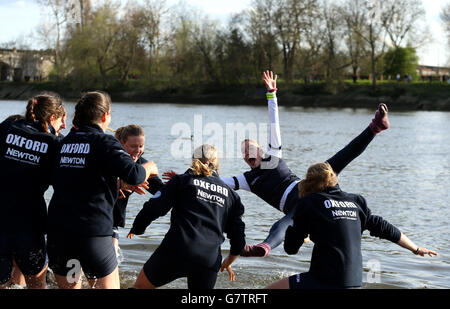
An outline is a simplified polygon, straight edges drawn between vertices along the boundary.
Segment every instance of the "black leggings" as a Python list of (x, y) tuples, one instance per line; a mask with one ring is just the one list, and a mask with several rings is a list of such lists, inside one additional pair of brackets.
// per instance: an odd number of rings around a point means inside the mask
[[(362, 133), (355, 138), (346, 146), (327, 161), (332, 167), (336, 174), (339, 174), (347, 165), (361, 154), (367, 147), (376, 135), (371, 130), (368, 126)], [(287, 200), (284, 208), (286, 211), (286, 215), (276, 222), (272, 226), (267, 237), (264, 241), (270, 245), (271, 249), (278, 247), (284, 240), (285, 234), (288, 227), (289, 226), (293, 225), (293, 217), (295, 213), (295, 207), (297, 203), (297, 196)], [(292, 190), (292, 193), (298, 194), (298, 190)]]
[(327, 161), (331, 166), (336, 174), (339, 174), (345, 167), (362, 153), (363, 153), (375, 136), (375, 135), (368, 126), (363, 132), (351, 141), (351, 142), (329, 159)]
[[(172, 253), (158, 247), (143, 267), (144, 273), (153, 286), (160, 287), (179, 278), (187, 278), (188, 289), (213, 289), (216, 283), (218, 271), (219, 270), (199, 265), (187, 260), (181, 255), (176, 256)], [(221, 257), (218, 257), (218, 261), (221, 262)]]

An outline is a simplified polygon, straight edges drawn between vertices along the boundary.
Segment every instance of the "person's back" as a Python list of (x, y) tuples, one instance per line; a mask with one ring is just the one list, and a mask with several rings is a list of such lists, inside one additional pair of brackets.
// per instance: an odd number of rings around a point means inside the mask
[(305, 237), (309, 235), (314, 244), (310, 268), (308, 272), (285, 278), (269, 286), (268, 288), (315, 289), (358, 288), (362, 286), (362, 268), (361, 235), (364, 230), (370, 230), (370, 235), (388, 240), (410, 250), (416, 254), (437, 255), (433, 251), (418, 247), (412, 242), (394, 226), (379, 216), (373, 215), (368, 207), (364, 198), (360, 195), (343, 192), (339, 187), (336, 174), (329, 163), (325, 162), (310, 166), (305, 179), (299, 183), (300, 198), (294, 214), (294, 224), (286, 230), (284, 249), (289, 254), (296, 254), (303, 243)]
[(216, 173), (210, 176), (195, 176), (189, 170), (187, 173), (175, 176), (170, 182), (177, 182), (177, 197), (178, 197), (171, 213), (171, 227), (161, 245), (164, 248), (174, 253), (183, 252), (186, 258), (200, 263), (212, 267), (220, 265), (221, 260), (217, 260), (221, 245), (225, 239), (223, 235), (226, 230), (228, 220), (232, 218), (231, 212), (236, 211), (235, 207), (237, 200), (236, 193), (231, 189), (220, 179)]
[(226, 268), (231, 274), (231, 264), (239, 255), (245, 244), (244, 223), (241, 218), (244, 212), (244, 208), (238, 195), (220, 179), (217, 172), (218, 166), (217, 150), (209, 145), (202, 145), (195, 150), (191, 167), (183, 174), (173, 176), (169, 182), (165, 185), (146, 203), (136, 217), (128, 237), (143, 234), (148, 225), (155, 220), (171, 211), (171, 220), (170, 228), (160, 245), (145, 264), (135, 283), (135, 288), (153, 288), (162, 286), (178, 278), (188, 277), (188, 289), (195, 288), (209, 289), (214, 287), (222, 261), (221, 246), (225, 239), (224, 232), (230, 240), (230, 253), (222, 267)]
[(95, 91), (84, 94), (76, 104), (73, 122), (73, 127), (68, 135), (62, 139), (56, 157), (52, 182), (54, 193), (50, 202), (48, 219), (49, 231), (47, 241), (49, 264), (52, 269), (59, 287), (72, 289), (81, 287), (81, 280), (69, 280), (68, 262), (77, 260), (79, 264), (74, 275), (79, 276), (82, 270), (92, 288), (119, 288), (118, 262), (112, 238), (113, 232), (113, 208), (118, 196), (118, 180), (124, 181), (131, 185), (140, 185), (150, 176), (150, 167), (146, 164), (141, 165), (134, 162), (115, 137), (105, 133), (111, 121), (111, 100), (107, 93)]
[(357, 287), (361, 285), (362, 273), (361, 237), (367, 218), (367, 209), (364, 200), (361, 196), (340, 191), (339, 185), (320, 193), (314, 193), (300, 199), (296, 217), (301, 217), (301, 221), (309, 225), (304, 229), (309, 231), (310, 237), (314, 244), (310, 268), (311, 275), (318, 280), (327, 284), (345, 287)]
[[(53, 182), (54, 192), (49, 208), (50, 220), (53, 228), (59, 231), (63, 230), (69, 233), (75, 232), (81, 235), (96, 235), (101, 236), (112, 235), (112, 206), (117, 198), (117, 175), (112, 175), (112, 170), (108, 169), (113, 163), (107, 154), (113, 150), (120, 152), (121, 147), (114, 137), (103, 133), (100, 127), (93, 125), (88, 125), (72, 130), (61, 142), (61, 147), (56, 159), (57, 168), (55, 169)], [(63, 222), (57, 218), (67, 218)]]
[[(2, 230), (10, 232), (12, 230), (45, 232), (46, 212), (46, 204), (44, 198), (44, 193), (47, 189), (50, 183), (51, 167), (54, 157), (55, 148), (57, 147), (57, 141), (55, 136), (41, 131), (32, 123), (22, 119), (14, 122), (6, 121), (0, 124), (0, 139), (3, 141), (0, 146), (0, 167), (4, 176), (0, 180), (0, 186), (3, 192), (2, 211), (8, 215), (4, 215), (0, 225)], [(32, 185), (28, 187), (26, 194), (23, 194), (23, 188), (17, 185), (25, 181)], [(11, 217), (22, 218), (19, 220), (11, 220)]]
[[(0, 218), (0, 289), (10, 284), (21, 284), (25, 281), (28, 288), (45, 288), (46, 284), (45, 279), (47, 268), (45, 235), (47, 231), (47, 209), (44, 194), (50, 185), (52, 165), (58, 144), (56, 136), (51, 133), (49, 129), (53, 124), (61, 123), (65, 110), (61, 99), (57, 94), (43, 93), (34, 97), (28, 101), (25, 115), (12, 115), (0, 124), (0, 166), (3, 176), (0, 181), (0, 189), (3, 197), (0, 207), (2, 214)], [(28, 185), (25, 190), (22, 183)]]

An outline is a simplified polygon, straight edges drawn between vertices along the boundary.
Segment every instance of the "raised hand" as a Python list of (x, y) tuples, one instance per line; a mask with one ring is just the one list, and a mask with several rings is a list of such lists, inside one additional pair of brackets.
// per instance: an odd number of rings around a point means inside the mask
[(271, 92), (275, 91), (277, 90), (276, 86), (277, 76), (275, 73), (275, 77), (272, 71), (267, 70), (266, 72), (263, 72), (263, 80), (265, 84), (268, 91)]

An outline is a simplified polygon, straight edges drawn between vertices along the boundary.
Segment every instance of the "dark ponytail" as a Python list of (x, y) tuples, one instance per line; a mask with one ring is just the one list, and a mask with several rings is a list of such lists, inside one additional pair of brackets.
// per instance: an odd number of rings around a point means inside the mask
[(30, 122), (37, 123), (41, 131), (49, 133), (49, 128), (48, 124), (52, 115), (57, 118), (63, 117), (66, 113), (65, 109), (63, 105), (62, 100), (59, 95), (50, 93), (45, 93), (37, 95), (29, 100), (26, 108), (25, 119)]
[(73, 126), (78, 126), (86, 125), (94, 123), (100, 119), (104, 114), (110, 112), (111, 101), (110, 97), (107, 93), (99, 91), (95, 91), (93, 92), (89, 92), (83, 95), (77, 103), (75, 107), (75, 112), (73, 122)]

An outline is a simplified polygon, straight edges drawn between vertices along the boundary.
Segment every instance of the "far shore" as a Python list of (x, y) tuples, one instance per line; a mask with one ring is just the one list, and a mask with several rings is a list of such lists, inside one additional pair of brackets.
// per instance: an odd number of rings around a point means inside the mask
[[(298, 85), (294, 87), (279, 87), (278, 95), (279, 106), (292, 106), (324, 108), (360, 108), (375, 109), (379, 103), (386, 103), (391, 110), (406, 111), (450, 111), (450, 85), (441, 83), (391, 84), (380, 84), (375, 92), (366, 84), (349, 85), (345, 89), (335, 93), (328, 91), (321, 85)], [(219, 88), (199, 91), (158, 91), (129, 89), (121, 90), (106, 90), (111, 96), (113, 102), (142, 103), (210, 104), (217, 105), (250, 105), (257, 106), (266, 104), (264, 88), (259, 87), (232, 87), (223, 90)], [(76, 101), (81, 95), (82, 91), (74, 91), (65, 87), (56, 87), (45, 84), (1, 82), (0, 87), (0, 100), (26, 100), (43, 91), (55, 91), (68, 101)]]

